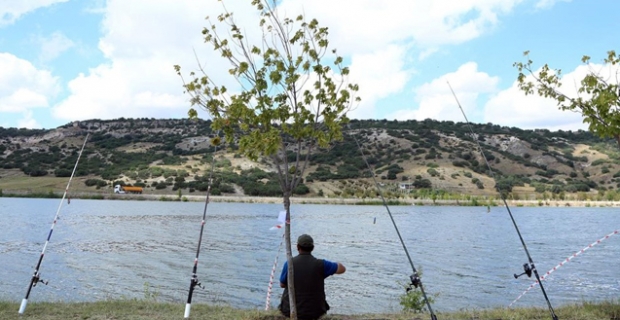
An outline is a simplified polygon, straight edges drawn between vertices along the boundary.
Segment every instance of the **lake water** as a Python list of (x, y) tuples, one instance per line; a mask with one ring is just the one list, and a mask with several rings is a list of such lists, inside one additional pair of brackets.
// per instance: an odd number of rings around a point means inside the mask
[[(149, 293), (156, 294), (159, 301), (185, 303), (205, 203), (85, 200), (73, 199), (70, 205), (64, 203), (41, 268), (42, 278), (49, 281), (49, 286), (39, 285), (32, 290), (31, 301), (90, 301), (117, 298), (144, 298)], [(435, 207), (396, 206), (390, 207), (416, 267), (423, 271), (423, 282), (428, 293), (436, 296), (433, 306), (438, 311), (507, 306), (533, 282), (532, 278), (514, 279), (513, 274), (520, 273), (527, 258), (505, 208), (495, 206), (488, 214), (486, 207)], [(386, 210), (382, 206), (293, 205), (292, 237), (309, 232), (315, 239), (315, 256), (341, 262), (347, 267), (347, 273), (326, 279), (326, 291), (333, 313), (391, 312), (400, 310), (398, 299), (412, 271)], [(198, 274), (205, 289), (196, 288), (193, 302), (229, 305), (244, 308), (263, 308), (271, 270), (283, 231), (269, 229), (276, 224), (280, 204), (210, 203), (208, 209)], [(620, 215), (617, 208), (511, 208), (541, 276), (575, 252), (620, 227)], [(22, 299), (59, 204), (60, 199), (22, 199), (0, 198), (0, 300), (18, 301)], [(620, 235), (615, 235), (580, 255), (553, 273), (544, 284), (553, 307), (585, 300), (596, 301), (620, 298)], [(536, 286), (514, 305), (547, 308), (541, 292)], [(282, 291), (275, 282), (271, 305), (277, 305)], [(278, 275), (285, 257), (283, 248), (279, 256)]]

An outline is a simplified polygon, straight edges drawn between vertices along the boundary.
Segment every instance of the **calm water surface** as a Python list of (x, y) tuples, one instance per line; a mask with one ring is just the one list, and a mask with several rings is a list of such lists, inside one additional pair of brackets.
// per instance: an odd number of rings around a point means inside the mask
[[(64, 203), (41, 268), (42, 278), (50, 281), (48, 286), (40, 285), (33, 289), (30, 301), (94, 301), (120, 297), (145, 298), (145, 291), (156, 294), (159, 300), (185, 304), (204, 203), (83, 200), (74, 199), (69, 206)], [(534, 281), (530, 278), (513, 279), (513, 273), (520, 273), (527, 258), (505, 208), (492, 208), (490, 213), (483, 207), (399, 207), (390, 207), (416, 267), (423, 270), (423, 282), (428, 293), (436, 295), (434, 308), (439, 311), (507, 306)], [(308, 232), (315, 238), (315, 256), (341, 262), (348, 268), (345, 274), (328, 278), (326, 282), (328, 300), (334, 313), (399, 312), (398, 296), (404, 293), (403, 285), (411, 273), (411, 268), (385, 208), (380, 206), (293, 205), (292, 237)], [(263, 308), (270, 274), (282, 233), (268, 229), (276, 224), (281, 204), (210, 203), (208, 207), (206, 225), (198, 273), (204, 288), (195, 290), (194, 302), (229, 305), (244, 308)], [(512, 208), (514, 216), (541, 275), (575, 252), (620, 227), (620, 215), (617, 208)], [(0, 299), (14, 301), (22, 299), (60, 201), (56, 199), (22, 199), (0, 198)], [(596, 301), (620, 298), (620, 235), (616, 235), (580, 255), (553, 273), (544, 284), (553, 306), (588, 300)], [(517, 302), (516, 306), (547, 307), (537, 286)], [(282, 292), (275, 286), (271, 304), (276, 306)], [(278, 274), (285, 258), (283, 249), (279, 256)]]

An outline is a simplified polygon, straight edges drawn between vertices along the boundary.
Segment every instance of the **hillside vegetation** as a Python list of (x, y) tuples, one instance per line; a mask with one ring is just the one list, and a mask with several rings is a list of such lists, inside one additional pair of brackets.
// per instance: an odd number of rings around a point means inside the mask
[[(345, 132), (344, 140), (313, 155), (303, 183), (295, 191), (296, 196), (376, 198), (377, 189), (356, 142), (361, 145), (374, 174), (388, 198), (464, 199), (471, 196), (497, 198), (496, 184), (510, 199), (525, 199), (620, 200), (620, 157), (614, 141), (600, 139), (585, 131), (525, 130), (490, 124), (473, 124), (473, 136), (465, 123), (429, 120), (419, 121), (353, 120)], [(72, 188), (83, 192), (111, 193), (115, 184), (142, 186), (148, 194), (192, 194), (206, 191), (211, 161), (215, 156), (215, 174), (213, 195), (230, 194), (253, 196), (281, 196), (277, 176), (267, 161), (251, 162), (236, 152), (238, 146), (228, 145), (216, 151), (210, 140), (214, 137), (209, 121), (161, 119), (120, 119), (114, 120), (93, 120), (74, 122), (51, 130), (36, 130), (0, 128), (0, 188), (5, 193), (52, 192), (63, 191), (70, 176), (86, 134), (91, 134), (78, 167)], [(489, 172), (485, 160), (478, 151), (480, 144), (494, 173)], [(294, 161), (294, 155), (291, 151), (289, 160)]]

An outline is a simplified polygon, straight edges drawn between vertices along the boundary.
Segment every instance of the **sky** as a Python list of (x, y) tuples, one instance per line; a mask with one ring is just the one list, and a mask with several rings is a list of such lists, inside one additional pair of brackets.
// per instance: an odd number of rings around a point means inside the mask
[[(361, 102), (348, 115), (354, 119), (422, 120), (429, 119), (463, 122), (464, 118), (448, 86), (449, 81), (470, 121), (530, 129), (569, 130), (588, 129), (578, 113), (558, 110), (554, 101), (534, 96), (525, 96), (516, 86), (517, 71), (512, 63), (524, 61), (523, 52), (529, 50), (536, 69), (546, 63), (562, 70), (565, 91), (570, 95), (576, 94), (575, 86), (588, 70), (611, 74), (614, 70), (602, 64), (608, 50), (620, 50), (618, 32), (620, 28), (620, 1), (562, 0), (277, 0), (280, 14), (292, 17), (302, 14), (329, 28), (329, 40), (351, 69), (350, 81), (359, 85)], [(249, 34), (256, 33), (256, 14), (249, 0), (0, 0), (0, 127), (53, 128), (78, 120), (129, 118), (186, 118), (190, 107), (189, 98), (183, 91), (181, 78), (174, 72), (173, 65), (180, 65), (187, 74), (202, 65), (218, 82), (217, 75), (227, 73), (227, 64), (203, 40), (201, 30), (207, 25), (206, 16), (215, 17), (222, 12), (222, 2)], [(591, 56), (593, 65), (585, 66), (580, 62), (583, 55)], [(208, 118), (207, 112), (198, 112), (201, 118)], [(229, 79), (221, 78), (222, 83), (232, 84)]]

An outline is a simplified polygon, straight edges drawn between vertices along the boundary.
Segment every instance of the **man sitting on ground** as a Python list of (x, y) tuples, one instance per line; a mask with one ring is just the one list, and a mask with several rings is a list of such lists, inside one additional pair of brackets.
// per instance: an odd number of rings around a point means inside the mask
[[(324, 288), (324, 279), (334, 274), (342, 274), (347, 270), (341, 263), (315, 258), (311, 253), (314, 248), (313, 238), (305, 233), (298, 237), (297, 245), (298, 255), (293, 258), (294, 276), (295, 294), (297, 310), (297, 316), (299, 320), (312, 320), (317, 319), (326, 313), (329, 309), (326, 299)], [(284, 265), (280, 278), (280, 285), (284, 290), (279, 308), (284, 316), (290, 317), (290, 307), (287, 283), (288, 269), (287, 261)]]

